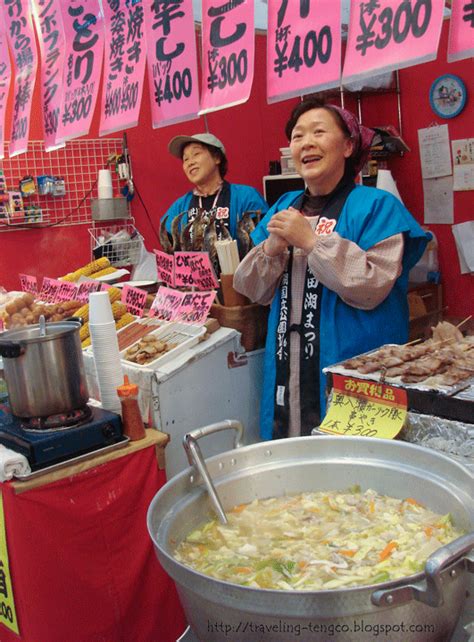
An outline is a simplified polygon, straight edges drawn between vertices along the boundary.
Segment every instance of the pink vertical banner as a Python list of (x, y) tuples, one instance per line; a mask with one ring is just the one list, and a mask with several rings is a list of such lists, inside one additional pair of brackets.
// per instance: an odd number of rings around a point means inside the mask
[(145, 66), (146, 62), (146, 44), (144, 26), (144, 7), (143, 2), (130, 2), (130, 0), (102, 0), (105, 26), (105, 45), (104, 82), (102, 92), (100, 130), (100, 136), (137, 126), (142, 96)]
[(341, 61), (341, 4), (332, 0), (309, 0), (291, 3), (286, 0), (268, 0), (267, 71), (267, 101), (271, 103), (307, 93), (338, 87), (340, 83)]
[(64, 88), (59, 118), (58, 134), (55, 142), (63, 142), (88, 134), (99, 90), (104, 44), (103, 15), (100, 8), (99, 0), (60, 0), (61, 8), (66, 40), (65, 51)]
[(192, 0), (175, 0), (171, 2), (158, 2), (151, 0), (144, 0), (147, 47), (147, 61), (153, 128), (156, 128), (196, 118), (199, 110), (199, 95), (196, 41)]
[(9, 92), (11, 77), (11, 66), (8, 45), (8, 41), (6, 28), (3, 11), (0, 8), (0, 159), (4, 158), (5, 123), (6, 117), (6, 106)]
[(452, 62), (474, 56), (474, 3), (463, 0), (452, 0), (451, 5), (451, 13), (447, 56), (448, 62)]
[(362, 2), (358, 0), (351, 0), (348, 39), (342, 79), (343, 84), (353, 81), (371, 77), (375, 73), (379, 74), (415, 65), (436, 59), (443, 18), (444, 2), (437, 0), (377, 0), (377, 2)]
[(223, 4), (221, 0), (202, 0), (202, 94), (200, 115), (224, 108), (240, 104), (248, 100), (253, 82), (255, 45), (254, 26), (254, 0), (241, 0), (237, 2), (227, 2)]
[(10, 157), (27, 151), (32, 101), (38, 60), (31, 14), (28, 0), (2, 0), (6, 28), (15, 71), (13, 113), (11, 139), (9, 150)]
[(47, 152), (57, 148), (56, 139), (59, 122), (59, 115), (63, 91), (63, 82), (65, 38), (60, 6), (60, 0), (33, 0), (33, 9), (39, 43), (41, 62), (41, 91), (43, 115), (43, 127), (45, 147)]

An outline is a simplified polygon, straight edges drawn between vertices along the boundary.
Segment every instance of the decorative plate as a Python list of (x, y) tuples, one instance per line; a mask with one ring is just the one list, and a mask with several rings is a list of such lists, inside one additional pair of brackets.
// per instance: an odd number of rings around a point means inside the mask
[(446, 74), (437, 78), (433, 83), (430, 90), (430, 105), (435, 114), (446, 119), (453, 118), (460, 114), (464, 107), (467, 99), (467, 91), (464, 82), (457, 76), (450, 74)]

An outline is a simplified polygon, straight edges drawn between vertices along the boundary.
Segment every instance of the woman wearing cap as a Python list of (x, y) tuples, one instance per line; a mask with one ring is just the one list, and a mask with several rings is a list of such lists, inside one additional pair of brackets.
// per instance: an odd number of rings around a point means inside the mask
[(264, 214), (269, 206), (256, 189), (247, 185), (232, 184), (224, 180), (227, 170), (228, 163), (224, 146), (218, 138), (208, 132), (191, 136), (177, 136), (170, 141), (168, 148), (171, 154), (182, 160), (184, 172), (189, 181), (193, 184), (193, 189), (188, 192), (174, 202), (165, 214), (167, 230), (171, 232), (171, 221), (182, 212), (188, 212), (181, 222), (181, 226), (193, 220), (196, 216), (199, 209), (203, 209), (210, 213), (216, 211), (216, 225), (218, 238), (222, 237), (222, 226), (226, 227), (232, 237), (236, 238), (238, 220), (245, 211), (252, 211), (259, 210)]
[(408, 309), (406, 296), (408, 272), (422, 254), (429, 239), (401, 202), (388, 192), (355, 184), (354, 179), (367, 156), (374, 132), (360, 125), (352, 113), (310, 97), (295, 107), (286, 128), (295, 167), (306, 183), (306, 191), (287, 193), (271, 208), (252, 235), (256, 245), (238, 267), (234, 280), (235, 289), (261, 304), (272, 303), (269, 317), (261, 413), (261, 434), (263, 439), (310, 434), (311, 429), (319, 424), (325, 412), (325, 382), (322, 368), (387, 343), (405, 343), (408, 335)]

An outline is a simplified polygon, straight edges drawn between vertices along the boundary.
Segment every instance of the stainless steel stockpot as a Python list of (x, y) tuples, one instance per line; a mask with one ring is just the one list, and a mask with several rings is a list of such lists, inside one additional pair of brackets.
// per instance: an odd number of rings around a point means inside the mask
[[(352, 437), (313, 436), (287, 439), (256, 444), (232, 450), (206, 460), (203, 468), (198, 462), (172, 479), (159, 491), (150, 504), (147, 519), (149, 533), (162, 566), (175, 581), (189, 624), (200, 642), (275, 642), (312, 641), (362, 642), (366, 640), (385, 639), (395, 642), (447, 642), (453, 633), (465, 602), (469, 576), (474, 570), (474, 477), (465, 467), (440, 453), (400, 441)], [(210, 497), (203, 483), (208, 472), (224, 509), (259, 498), (318, 490), (344, 490), (355, 484), (398, 498), (413, 497), (439, 513), (451, 513), (456, 524), (469, 533), (435, 552), (426, 563), (424, 572), (399, 580), (369, 586), (325, 591), (279, 591), (239, 586), (206, 576), (176, 561), (172, 555), (177, 545), (190, 532), (212, 516)], [(193, 432), (200, 436), (227, 427), (239, 429), (239, 422), (228, 420)]]
[(79, 333), (81, 321), (69, 319), (65, 322), (46, 323), (44, 337), (38, 324), (7, 331), (0, 334), (0, 354), (3, 359), (4, 375), (7, 385), (11, 410), (17, 417), (45, 417), (50, 415), (69, 412), (85, 405), (89, 399)]

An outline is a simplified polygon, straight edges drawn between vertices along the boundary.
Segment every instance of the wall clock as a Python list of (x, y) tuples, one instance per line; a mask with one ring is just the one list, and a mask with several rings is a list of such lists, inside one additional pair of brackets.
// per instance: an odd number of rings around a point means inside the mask
[(430, 91), (430, 105), (435, 114), (446, 119), (453, 118), (459, 114), (464, 108), (467, 98), (467, 91), (464, 82), (457, 76), (450, 74), (446, 74), (439, 77), (432, 83)]

